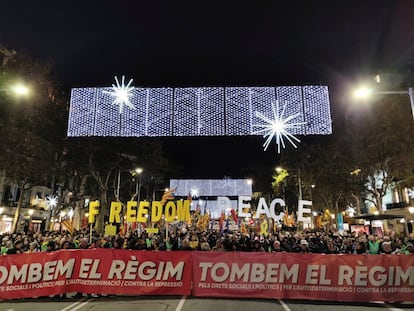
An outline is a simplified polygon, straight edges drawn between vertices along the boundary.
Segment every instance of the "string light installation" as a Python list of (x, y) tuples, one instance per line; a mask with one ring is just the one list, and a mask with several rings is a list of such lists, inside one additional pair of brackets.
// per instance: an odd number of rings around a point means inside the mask
[(135, 109), (135, 106), (131, 103), (130, 98), (132, 96), (132, 92), (134, 88), (133, 86), (130, 86), (133, 81), (131, 78), (127, 85), (125, 85), (125, 76), (122, 76), (122, 80), (121, 85), (119, 82), (117, 77), (115, 76), (116, 85), (112, 83), (112, 90), (110, 91), (103, 91), (103, 93), (105, 93), (109, 94), (114, 97), (113, 104), (119, 106), (119, 113), (121, 114), (123, 113), (124, 105), (125, 105), (131, 109)]
[(259, 136), (257, 125), (271, 124), (267, 121), (274, 121), (274, 111), (282, 112), (272, 106), (277, 102), (283, 103), (283, 119), (287, 127), (285, 131), (292, 136), (286, 134), (280, 137), (281, 148), (284, 144), (283, 139), (297, 143), (293, 137), (299, 135), (328, 135), (332, 133), (330, 106), (327, 86), (289, 86), (267, 87), (211, 87), (189, 88), (133, 88), (131, 79), (126, 85), (123, 76), (120, 84), (116, 77), (116, 83), (110, 88), (72, 88), (67, 136), (72, 137), (94, 136), (101, 137), (155, 137), (212, 136)]
[(274, 102), (276, 103), (272, 103), (272, 110), (273, 114), (271, 119), (259, 111), (255, 112), (256, 116), (264, 122), (261, 124), (255, 124), (252, 126), (258, 128), (258, 130), (254, 131), (254, 134), (263, 134), (263, 137), (266, 139), (263, 145), (265, 151), (266, 151), (274, 137), (277, 147), (278, 154), (281, 150), (281, 147), (285, 148), (284, 138), (287, 140), (296, 148), (297, 146), (294, 142), (300, 142), (300, 140), (290, 133), (290, 130), (298, 128), (306, 122), (294, 122), (294, 120), (300, 117), (300, 113), (296, 113), (296, 114), (285, 117), (286, 104), (282, 105), (281, 110), (279, 106), (279, 101)]
[(52, 209), (52, 210), (57, 206), (58, 200), (58, 196), (54, 195), (51, 195), (46, 197), (47, 201), (47, 205), (48, 209)]

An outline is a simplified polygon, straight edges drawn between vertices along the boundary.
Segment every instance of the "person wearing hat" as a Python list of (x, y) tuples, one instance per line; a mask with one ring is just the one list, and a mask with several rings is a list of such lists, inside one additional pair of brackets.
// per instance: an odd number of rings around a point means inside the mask
[(298, 252), (303, 253), (310, 253), (309, 245), (307, 240), (303, 239), (300, 242), (300, 251)]
[(408, 242), (402, 247), (401, 253), (404, 254), (409, 255), (407, 254), (412, 254), (414, 253), (414, 249), (413, 244), (414, 243)]
[(24, 253), (34, 253), (39, 252), (39, 246), (37, 242), (34, 241), (29, 244), (29, 249)]
[(22, 248), (23, 246), (23, 242), (24, 241), (20, 240), (15, 241), (15, 242), (13, 247), (7, 250), (7, 254), (22, 254), (23, 252)]
[(1, 253), (1, 255), (6, 255), (8, 250), (8, 249), (12, 248), (12, 242), (8, 237), (4, 237), (2, 240)]

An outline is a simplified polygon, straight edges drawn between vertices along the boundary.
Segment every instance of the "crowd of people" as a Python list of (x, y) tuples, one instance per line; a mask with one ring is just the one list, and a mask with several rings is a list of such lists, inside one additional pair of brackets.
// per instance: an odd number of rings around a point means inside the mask
[(215, 251), (272, 252), (318, 253), (329, 254), (414, 254), (413, 238), (405, 236), (399, 236), (392, 233), (382, 236), (373, 234), (350, 232), (340, 232), (321, 230), (304, 230), (300, 231), (282, 230), (263, 235), (254, 230), (244, 233), (227, 231), (221, 232), (214, 230), (199, 231), (186, 226), (172, 228), (167, 235), (164, 230), (157, 234), (148, 234), (137, 230), (128, 232), (124, 235), (108, 236), (101, 236), (95, 232), (89, 233), (87, 229), (70, 233), (66, 231), (61, 232), (57, 231), (31, 233), (1, 234), (1, 255), (21, 254), (39, 252), (48, 252), (69, 249), (82, 249), (105, 248), (143, 250), (157, 250), (176, 251), (180, 250)]

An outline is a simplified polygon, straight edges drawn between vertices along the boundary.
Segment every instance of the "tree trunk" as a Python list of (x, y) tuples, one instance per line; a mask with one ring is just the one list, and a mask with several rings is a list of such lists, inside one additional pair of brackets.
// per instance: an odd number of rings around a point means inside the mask
[(383, 213), (382, 202), (382, 197), (380, 193), (376, 192), (375, 194), (376, 204), (377, 210), (380, 215), (384, 214)]
[[(378, 209), (379, 215), (383, 215), (384, 213), (382, 206), (383, 201), (382, 198), (381, 194), (377, 192), (376, 195), (377, 211)], [(389, 233), (388, 220), (382, 220), (383, 225), (384, 235), (388, 235)]]
[(17, 205), (15, 214), (12, 226), (12, 232), (15, 233), (17, 232), (19, 222), (20, 218), (21, 209), (25, 192), (24, 187), (24, 185), (19, 188), (21, 189), (20, 196), (18, 201), (18, 205)]
[(353, 193), (352, 192), (352, 197), (355, 199), (356, 203), (356, 213), (357, 215), (361, 215), (360, 197), (357, 195)]
[(104, 232), (104, 217), (109, 214), (108, 213), (107, 191), (107, 190), (101, 190), (100, 209), (99, 213), (96, 219), (95, 230), (96, 228), (97, 232), (102, 233)]
[(77, 198), (82, 198), (81, 200), (77, 200), (76, 202), (75, 215), (76, 215), (74, 223), (74, 227), (76, 230), (80, 230), (82, 226), (82, 222), (84, 215), (84, 204), (85, 200), (84, 199), (84, 195), (86, 187), (86, 184), (90, 175), (82, 175), (82, 179), (79, 188), (79, 193), (77, 194)]

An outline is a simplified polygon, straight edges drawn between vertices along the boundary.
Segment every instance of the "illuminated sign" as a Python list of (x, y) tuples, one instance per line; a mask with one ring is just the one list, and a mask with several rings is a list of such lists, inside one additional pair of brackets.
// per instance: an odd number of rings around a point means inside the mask
[(174, 189), (174, 195), (184, 197), (188, 196), (189, 194), (193, 197), (222, 196), (240, 196), (238, 195), (251, 196), (252, 194), (252, 185), (251, 180), (247, 179), (237, 179), (226, 178), (222, 179), (170, 179), (170, 189)]

